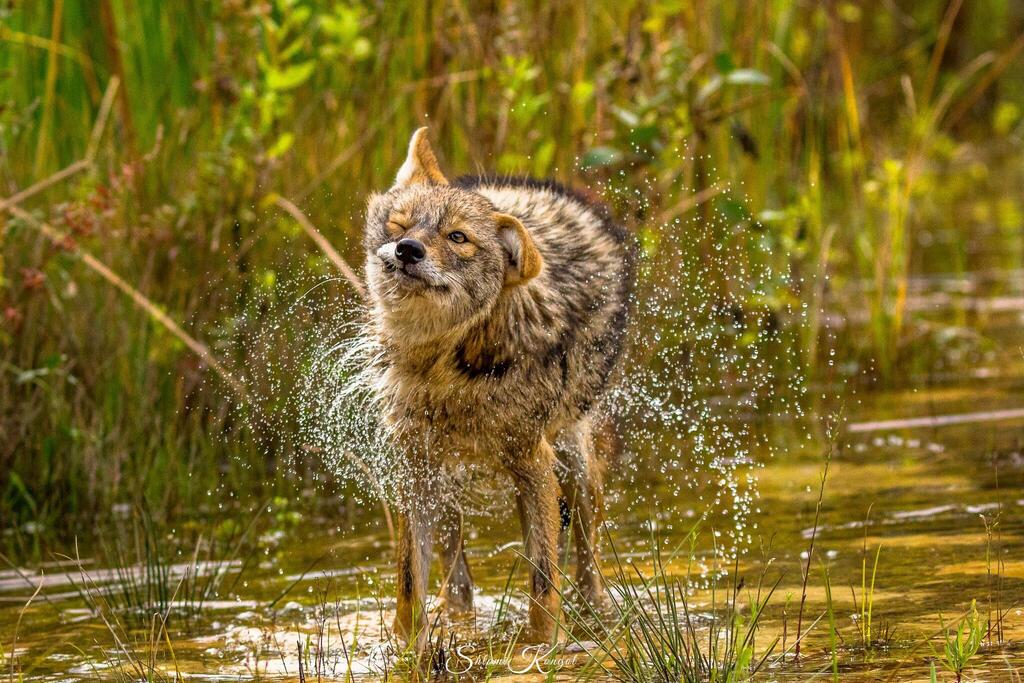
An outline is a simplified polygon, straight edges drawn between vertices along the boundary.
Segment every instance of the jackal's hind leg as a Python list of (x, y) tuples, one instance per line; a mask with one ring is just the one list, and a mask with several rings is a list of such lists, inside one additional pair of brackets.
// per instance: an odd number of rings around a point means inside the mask
[(462, 511), (455, 503), (447, 507), (437, 530), (442, 566), (442, 582), (446, 604), (450, 612), (468, 612), (472, 610), (473, 602), (473, 584), (465, 554), (464, 545), (463, 518)]
[(517, 504), (523, 533), (526, 559), (529, 565), (531, 600), (529, 610), (530, 630), (527, 637), (539, 643), (553, 639), (560, 614), (559, 574), (557, 549), (559, 520), (558, 483), (554, 470), (555, 458), (553, 450), (546, 440), (542, 439), (530, 452), (525, 453), (510, 466), (516, 489)]
[(604, 600), (604, 584), (599, 561), (599, 540), (598, 531), (603, 515), (603, 463), (595, 452), (590, 422), (583, 420), (576, 428), (560, 452), (564, 473), (561, 481), (562, 491), (574, 541), (576, 560), (575, 580), (582, 596), (593, 604), (600, 605)]

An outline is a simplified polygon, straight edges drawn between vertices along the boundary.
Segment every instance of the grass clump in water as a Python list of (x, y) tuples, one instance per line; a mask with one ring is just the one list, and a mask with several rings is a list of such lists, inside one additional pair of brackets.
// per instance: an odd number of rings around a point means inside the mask
[[(672, 568), (682, 544), (666, 558), (662, 552), (660, 539), (653, 532), (650, 540), (652, 568), (647, 573), (629, 559), (624, 560), (612, 546), (614, 559), (608, 597), (609, 618), (590, 607), (576, 607), (566, 598), (570, 639), (590, 653), (591, 660), (583, 672), (585, 676), (600, 674), (631, 683), (644, 683), (652, 681), (696, 683), (741, 681), (750, 679), (763, 668), (778, 644), (778, 637), (760, 649), (757, 645), (759, 622), (778, 585), (778, 581), (767, 585), (763, 571), (755, 588), (744, 593), (745, 582), (736, 560), (725, 579), (726, 590), (719, 588), (720, 579), (713, 579), (706, 614), (695, 612), (689, 581), (698, 560), (696, 549), (697, 531), (695, 527), (683, 542), (690, 544), (685, 577), (677, 577)], [(589, 638), (597, 647), (588, 647), (580, 638)]]
[(964, 672), (969, 663), (981, 648), (982, 641), (986, 633), (985, 623), (977, 609), (976, 601), (972, 600), (970, 608), (967, 613), (959, 622), (955, 628), (947, 627), (943, 622), (944, 638), (943, 652), (936, 654), (942, 666), (954, 674), (958, 683), (962, 680)]
[(230, 521), (206, 532), (197, 533), (193, 543), (184, 545), (159, 532), (147, 510), (139, 509), (133, 517), (130, 530), (115, 528), (109, 536), (99, 536), (103, 567), (110, 567), (111, 587), (101, 589), (99, 577), (90, 574), (79, 557), (71, 558), (77, 562), (80, 580), (72, 582), (83, 601), (94, 614), (113, 613), (124, 617), (133, 623), (146, 622), (159, 613), (166, 621), (173, 613), (182, 616), (186, 624), (203, 611), (204, 605), (218, 596), (227, 576), (235, 572), (235, 581), (228, 590), (235, 586), (252, 558), (251, 547), (246, 555), (246, 548), (259, 513), (245, 527)]

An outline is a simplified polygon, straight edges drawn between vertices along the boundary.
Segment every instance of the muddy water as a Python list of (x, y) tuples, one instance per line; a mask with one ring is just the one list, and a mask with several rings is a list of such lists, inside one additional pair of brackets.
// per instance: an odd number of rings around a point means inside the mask
[[(943, 323), (967, 315), (986, 340), (961, 360), (959, 371), (920, 379), (913, 388), (887, 393), (814, 386), (815, 415), (843, 414), (844, 424), (831, 459), (816, 531), (814, 521), (826, 447), (815, 420), (769, 422), (760, 428), (775, 454), (750, 470), (760, 492), (745, 530), (753, 538), (738, 566), (745, 583), (742, 602), (759, 577), (778, 585), (761, 624), (758, 647), (779, 641), (760, 678), (784, 680), (830, 677), (832, 655), (823, 576), (826, 564), (831, 577), (839, 673), (843, 680), (926, 680), (943, 625), (959, 619), (975, 599), (982, 617), (1001, 626), (967, 669), (978, 680), (1011, 680), (1024, 670), (1024, 368), (1024, 273), (1006, 270), (997, 277), (937, 276), (913, 282), (909, 305)], [(304, 501), (274, 500), (261, 518), (255, 548), (228, 565), (200, 567), (200, 572), (224, 571), (220, 592), (187, 620), (176, 608), (154, 653), (152, 624), (108, 609), (99, 617), (82, 598), (83, 569), (66, 562), (0, 571), (0, 640), (4, 653), (3, 672), (16, 671), (27, 680), (114, 680), (117, 666), (136, 679), (131, 659), (147, 667), (151, 654), (159, 671), (207, 680), (344, 678), (347, 672), (373, 680), (394, 667), (394, 645), (387, 636), (393, 586), (390, 537), (377, 507), (347, 509), (315, 492), (305, 492)], [(524, 571), (513, 574), (520, 548), (516, 524), (510, 519), (473, 518), (469, 523), (468, 554), (478, 589), (475, 617), (448, 626), (464, 649), (452, 653), (448, 668), (481, 676), (488, 665), (495, 679), (544, 679), (539, 667), (561, 680), (574, 680), (597, 653), (589, 642), (567, 644), (556, 655), (535, 663), (536, 652), (507, 647), (526, 610)], [(609, 475), (609, 532), (621, 560), (649, 569), (651, 528), (669, 553), (693, 526), (703, 506), (698, 494), (664, 486), (656, 472), (633, 471), (620, 462)], [(685, 580), (688, 564), (714, 571), (708, 552), (722, 519), (704, 521), (695, 563), (687, 552), (669, 563), (669, 571)], [(82, 564), (94, 595), (117, 591), (125, 576), (92, 563), (87, 552)], [(872, 641), (864, 647), (860, 615), (877, 553), (872, 602)], [(711, 609), (707, 580), (694, 586), (691, 608), (707, 617)], [(813, 536), (814, 547), (801, 621), (802, 572)], [(184, 575), (190, 564), (185, 554), (169, 570)], [(794, 651), (798, 619), (803, 637), (799, 660)], [(237, 512), (243, 524), (252, 512)]]

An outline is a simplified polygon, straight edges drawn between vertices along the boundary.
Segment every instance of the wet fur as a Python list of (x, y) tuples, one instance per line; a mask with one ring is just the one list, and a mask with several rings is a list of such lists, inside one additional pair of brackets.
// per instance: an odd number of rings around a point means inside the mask
[[(380, 345), (378, 390), (396, 446), (411, 465), (399, 515), (397, 629), (422, 644), (426, 635), (425, 603), (432, 542), (439, 540), (446, 597), (450, 607), (468, 609), (472, 601), (472, 585), (463, 550), (461, 513), (457, 501), (438, 492), (464, 462), (487, 460), (504, 468), (513, 483), (531, 574), (530, 624), (537, 639), (551, 636), (558, 607), (557, 541), (560, 527), (559, 492), (576, 539), (577, 579), (584, 595), (596, 601), (604, 595), (596, 548), (603, 487), (602, 466), (593, 446), (596, 409), (621, 355), (633, 275), (631, 238), (601, 208), (555, 182), (524, 179), (468, 177), (447, 183), (420, 131), (410, 145), (410, 154), (393, 189), (370, 199), (364, 245), (372, 307), (371, 326)], [(394, 244), (404, 236), (420, 240), (428, 253), (423, 262), (403, 265), (394, 259)], [(472, 236), (472, 244), (454, 244), (448, 236), (454, 228)]]

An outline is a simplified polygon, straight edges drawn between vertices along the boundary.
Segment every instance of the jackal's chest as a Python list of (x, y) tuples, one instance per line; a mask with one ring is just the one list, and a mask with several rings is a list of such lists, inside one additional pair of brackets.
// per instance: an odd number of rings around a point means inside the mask
[(486, 393), (471, 387), (449, 385), (426, 381), (421, 378), (393, 377), (386, 389), (390, 421), (407, 437), (415, 436), (419, 440), (431, 443), (433, 447), (468, 450), (478, 448), (493, 435), (504, 430), (501, 412), (496, 410)]

